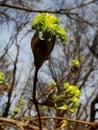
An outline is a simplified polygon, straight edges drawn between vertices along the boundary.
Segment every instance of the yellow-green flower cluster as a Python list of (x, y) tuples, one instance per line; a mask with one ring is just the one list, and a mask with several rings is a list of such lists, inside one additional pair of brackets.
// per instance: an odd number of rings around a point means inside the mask
[(25, 103), (25, 100), (21, 98), (19, 101), (19, 104), (22, 105)]
[(2, 92), (6, 91), (8, 88), (8, 84), (9, 86), (8, 82), (5, 82), (5, 77), (3, 72), (0, 72), (0, 92), (2, 95)]
[(53, 15), (51, 15), (47, 13), (41, 13), (43, 14), (38, 14), (38, 15), (34, 17), (34, 20), (32, 24), (32, 28), (40, 31), (46, 30), (50, 28), (54, 28), (52, 27), (55, 26), (59, 24), (59, 19)]
[(51, 86), (56, 86), (57, 84), (54, 80), (51, 84)]
[(4, 80), (4, 73), (0, 72), (0, 86), (3, 82)]
[(73, 62), (73, 66), (74, 64), (77, 68), (80, 64), (80, 63), (77, 59), (73, 59), (72, 64)]
[(63, 89), (67, 94), (68, 92), (68, 95), (72, 96), (77, 97), (77, 100), (80, 96), (80, 91), (77, 87), (77, 86), (67, 84), (69, 83), (64, 83)]
[(58, 18), (56, 16), (48, 14), (49, 13), (41, 13), (43, 14), (38, 14), (38, 15), (34, 17), (34, 20), (31, 26), (32, 26), (32, 29), (39, 31), (40, 31), (44, 34), (50, 35), (51, 37), (51, 34), (59, 35), (57, 36), (59, 37), (61, 41), (66, 42), (67, 40), (66, 33), (64, 29), (59, 26), (60, 22)]
[(77, 107), (77, 103), (79, 99), (80, 95), (80, 92), (78, 88), (77, 87), (77, 86), (67, 84), (69, 83), (64, 83), (63, 87), (63, 91), (61, 95), (59, 95), (54, 98), (54, 102), (57, 109), (68, 110), (66, 111), (74, 112), (75, 111)]
[(19, 113), (20, 112), (20, 108), (19, 107), (15, 107), (14, 111), (13, 112), (15, 115)]

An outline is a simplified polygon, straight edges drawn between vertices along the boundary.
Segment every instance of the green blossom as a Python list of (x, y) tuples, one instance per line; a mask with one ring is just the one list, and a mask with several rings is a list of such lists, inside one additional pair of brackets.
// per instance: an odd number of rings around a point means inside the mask
[(7, 82), (5, 82), (4, 85), (6, 85), (8, 88), (9, 83)]
[(0, 85), (1, 85), (3, 81), (1, 79), (0, 81)]
[(20, 112), (20, 108), (19, 107), (15, 107), (14, 111), (13, 112), (14, 114), (18, 114)]
[(51, 86), (56, 86), (57, 84), (54, 80), (51, 84)]
[(63, 89), (64, 90), (68, 89), (69, 85), (67, 82), (65, 84), (64, 82)]
[(23, 105), (25, 102), (25, 100), (21, 98), (19, 102), (20, 105)]
[(74, 63), (72, 64), (78, 67), (80, 64), (80, 63), (77, 59), (73, 59), (72, 63)]
[(78, 102), (78, 98), (74, 96), (71, 100), (73, 103), (77, 103)]
[(54, 101), (56, 109), (60, 109), (69, 111), (70, 112), (74, 112), (75, 111), (77, 107), (77, 103), (79, 99), (80, 95), (80, 92), (78, 88), (76, 87), (78, 86), (70, 85), (66, 82), (67, 83), (64, 83), (62, 90), (63, 88), (62, 94), (59, 95), (54, 97), (53, 101)]
[(42, 32), (42, 36), (45, 37), (47, 36), (45, 35), (49, 36), (54, 35), (54, 34), (58, 36), (59, 37), (61, 41), (66, 42), (67, 40), (66, 33), (64, 29), (59, 26), (60, 22), (60, 21), (56, 16), (52, 15), (51, 15), (48, 13), (43, 13), (41, 14), (37, 14), (39, 15), (35, 16), (33, 22), (31, 26), (32, 28), (33, 29), (37, 31)]
[(3, 82), (4, 80), (4, 73), (0, 72), (0, 86)]

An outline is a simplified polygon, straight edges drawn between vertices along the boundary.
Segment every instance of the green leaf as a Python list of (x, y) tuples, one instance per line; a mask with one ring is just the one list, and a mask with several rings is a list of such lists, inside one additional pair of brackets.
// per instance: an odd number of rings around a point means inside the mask
[(41, 105), (40, 104), (40, 107), (44, 112), (47, 108), (47, 106)]
[(59, 95), (53, 99), (54, 103), (57, 103), (65, 101), (66, 97), (65, 95)]
[(62, 123), (61, 128), (65, 127), (67, 123), (67, 120), (62, 120)]
[(51, 86), (56, 86), (57, 84), (54, 80), (51, 84)]
[(64, 110), (68, 110), (69, 107), (66, 105), (64, 105), (60, 107), (56, 107), (56, 109)]

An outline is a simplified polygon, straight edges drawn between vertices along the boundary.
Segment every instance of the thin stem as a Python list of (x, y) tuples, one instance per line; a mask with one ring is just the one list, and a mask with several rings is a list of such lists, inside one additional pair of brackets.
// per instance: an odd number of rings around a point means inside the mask
[(35, 68), (35, 73), (34, 78), (33, 91), (33, 99), (36, 99), (36, 92), (37, 80), (38, 70), (40, 69)]
[(35, 106), (38, 116), (39, 124), (39, 130), (42, 130), (41, 123), (41, 119), (39, 110), (38, 105), (38, 101), (36, 99), (36, 91), (37, 81), (37, 77), (39, 68), (36, 68), (35, 71), (34, 81), (33, 90), (33, 102)]

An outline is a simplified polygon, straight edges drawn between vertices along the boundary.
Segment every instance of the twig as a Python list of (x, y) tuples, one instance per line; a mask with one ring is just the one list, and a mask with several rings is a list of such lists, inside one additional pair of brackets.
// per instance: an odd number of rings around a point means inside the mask
[[(37, 13), (38, 12), (43, 13), (44, 12), (51, 13), (55, 13), (66, 14), (64, 13), (68, 12), (69, 9), (59, 10), (60, 11), (54, 10), (55, 11), (41, 10), (34, 10), (31, 8), (17, 5), (8, 3), (2, 1), (1, 3), (0, 1), (0, 6), (9, 7), (15, 9), (17, 9), (31, 12), (36, 12)], [(75, 7), (70, 8), (70, 10), (71, 10), (83, 7), (90, 4), (94, 2), (96, 2), (96, 0), (93, 0), (87, 3), (83, 3)]]
[(9, 108), (10, 110), (11, 103), (10, 103), (13, 90), (16, 78), (17, 62), (18, 64), (19, 53), (20, 49), (19, 51), (19, 47), (16, 43), (17, 51), (16, 58), (15, 58), (13, 72), (13, 77), (12, 75), (13, 79), (11, 84), (11, 88), (10, 86), (8, 94), (8, 99), (7, 104), (3, 113), (3, 116), (6, 117), (8, 116)]
[(42, 130), (41, 123), (41, 119), (39, 110), (38, 105), (38, 101), (36, 99), (36, 91), (37, 81), (37, 77), (39, 68), (35, 68), (34, 82), (33, 89), (33, 102), (35, 106), (38, 116), (39, 124), (39, 130)]
[[(80, 120), (73, 119), (61, 117), (55, 116), (56, 117), (50, 116), (43, 116), (45, 117), (41, 117), (41, 119), (52, 119), (65, 120), (72, 122), (74, 122), (84, 124), (93, 125), (95, 123), (91, 122)], [(36, 120), (38, 118), (32, 118), (32, 120)]]
[[(13, 9), (17, 9), (29, 12), (39, 13), (37, 12), (41, 13), (45, 12), (43, 13), (51, 13), (56, 14), (54, 13), (59, 14), (64, 14), (68, 17), (74, 20), (80, 20), (78, 21), (83, 22), (92, 26), (98, 26), (97, 23), (93, 23), (89, 22), (81, 17), (76, 13), (73, 13), (68, 10), (69, 9), (60, 10), (51, 10), (53, 11), (49, 10), (35, 10), (31, 8), (17, 5), (7, 3), (3, 2), (0, 2), (0, 6), (3, 7), (8, 7)], [(70, 8), (70, 10), (71, 10), (85, 6), (92, 3), (96, 1), (97, 0), (92, 0), (91, 2), (82, 4), (76, 7), (72, 8)]]
[(98, 122), (94, 122), (96, 123), (92, 123), (94, 124), (90, 126), (85, 130), (96, 130), (98, 127)]

